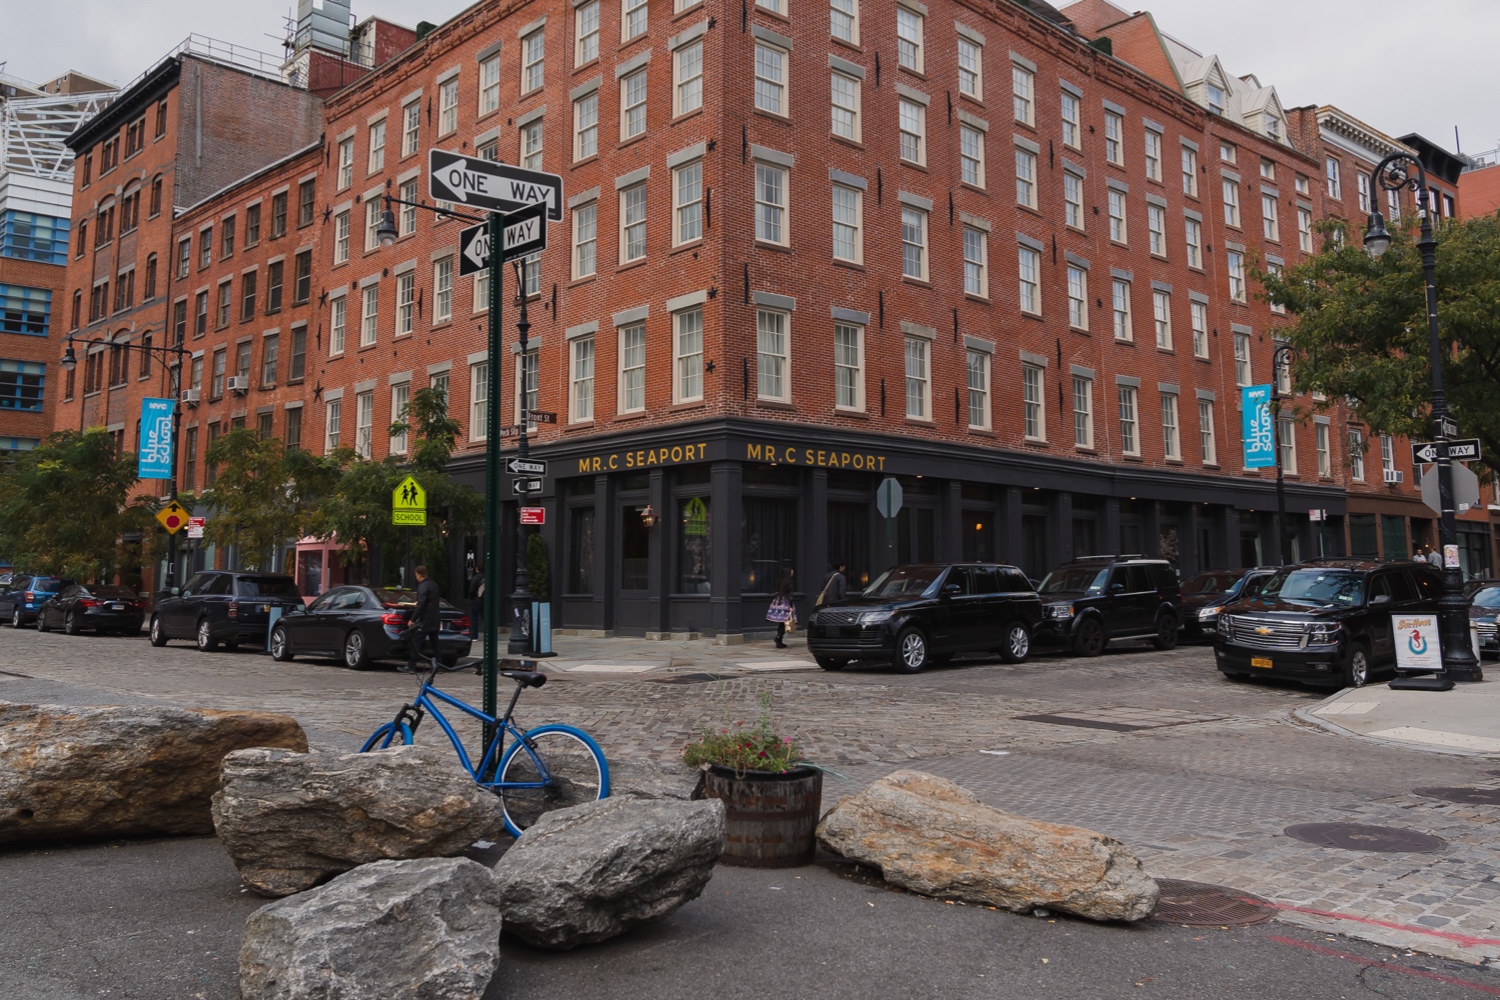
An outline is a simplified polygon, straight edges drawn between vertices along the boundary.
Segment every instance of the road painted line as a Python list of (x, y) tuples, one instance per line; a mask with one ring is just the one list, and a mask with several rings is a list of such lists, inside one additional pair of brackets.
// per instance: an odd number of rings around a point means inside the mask
[(1358, 702), (1336, 702), (1314, 710), (1312, 714), (1322, 717), (1337, 715), (1346, 715), (1367, 714), (1380, 705), (1379, 701), (1362, 701)]
[(1493, 752), (1500, 753), (1500, 740), (1444, 731), (1440, 731), (1408, 726), (1402, 726), (1365, 734), (1374, 737), (1399, 740), (1485, 752)]
[(667, 664), (578, 664), (564, 668), (570, 672), (621, 673), (641, 673), (656, 669), (663, 669)]
[(1337, 912), (1273, 902), (1279, 910), (1325, 918), (1353, 922), (1398, 931), (1423, 935), (1454, 943), (1460, 948), (1489, 947), (1500, 946), (1500, 939), (1481, 937), (1445, 931), (1419, 926)]
[(1336, 958), (1366, 967), (1371, 967), (1464, 988), (1486, 995), (1500, 996), (1500, 988), (1454, 977), (1423, 969), (1414, 968), (1385, 960), (1368, 958), (1347, 953), (1308, 942), (1304, 942), (1274, 934), (1269, 940), (1279, 944), (1309, 951), (1327, 957)]

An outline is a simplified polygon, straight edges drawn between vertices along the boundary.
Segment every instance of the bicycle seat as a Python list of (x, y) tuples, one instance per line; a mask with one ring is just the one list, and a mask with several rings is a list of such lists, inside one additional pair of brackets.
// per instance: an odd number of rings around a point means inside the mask
[(548, 678), (545, 674), (539, 672), (506, 670), (500, 672), (502, 676), (513, 679), (525, 686), (539, 688), (545, 684)]

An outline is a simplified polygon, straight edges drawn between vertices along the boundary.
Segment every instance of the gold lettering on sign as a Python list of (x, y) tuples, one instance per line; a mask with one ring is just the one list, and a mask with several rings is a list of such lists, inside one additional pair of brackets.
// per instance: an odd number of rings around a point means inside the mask
[(668, 446), (579, 458), (578, 471), (582, 474), (623, 469), (641, 469), (664, 465), (672, 465), (706, 460), (707, 442), (695, 444)]
[(789, 446), (782, 448), (769, 444), (746, 443), (746, 461), (807, 465), (813, 467), (846, 469), (850, 468), (867, 471), (884, 471), (886, 456), (874, 455)]

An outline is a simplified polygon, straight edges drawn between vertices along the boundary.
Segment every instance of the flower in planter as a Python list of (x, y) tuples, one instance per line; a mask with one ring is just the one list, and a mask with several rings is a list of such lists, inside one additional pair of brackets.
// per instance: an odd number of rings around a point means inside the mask
[(783, 773), (807, 764), (799, 758), (800, 752), (791, 738), (778, 734), (772, 717), (769, 693), (762, 693), (762, 712), (752, 727), (746, 728), (743, 721), (736, 722), (733, 729), (723, 728), (717, 732), (705, 727), (698, 738), (685, 746), (683, 755), (685, 762), (692, 766), (714, 764), (734, 769), (738, 773), (757, 771)]

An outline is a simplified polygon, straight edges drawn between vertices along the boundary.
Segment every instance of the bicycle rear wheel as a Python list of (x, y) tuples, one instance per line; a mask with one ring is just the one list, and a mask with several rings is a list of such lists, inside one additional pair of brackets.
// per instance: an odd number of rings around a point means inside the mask
[[(609, 793), (608, 765), (598, 745), (583, 731), (566, 725), (550, 724), (531, 729), (508, 748), (500, 762), (499, 781), (507, 831), (515, 838), (547, 812), (605, 798)], [(536, 788), (505, 788), (505, 784), (538, 783)]]
[(389, 748), (397, 739), (399, 735), (399, 745), (411, 745), (413, 741), (413, 734), (408, 724), (403, 721), (399, 728), (399, 733), (395, 723), (387, 723), (378, 728), (369, 738), (361, 748), (360, 752), (367, 752), (372, 750)]

